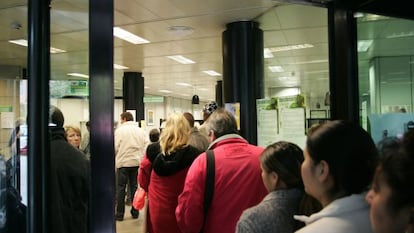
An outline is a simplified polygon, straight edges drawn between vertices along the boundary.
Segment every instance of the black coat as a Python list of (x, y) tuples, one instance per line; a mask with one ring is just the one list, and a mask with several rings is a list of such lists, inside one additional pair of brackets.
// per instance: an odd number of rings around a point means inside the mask
[(51, 161), (51, 170), (49, 182), (50, 207), (51, 227), (50, 232), (69, 233), (84, 233), (88, 232), (88, 214), (90, 183), (90, 167), (85, 155), (80, 151), (68, 143), (65, 138), (64, 129), (57, 127), (50, 127), (51, 137), (50, 147)]

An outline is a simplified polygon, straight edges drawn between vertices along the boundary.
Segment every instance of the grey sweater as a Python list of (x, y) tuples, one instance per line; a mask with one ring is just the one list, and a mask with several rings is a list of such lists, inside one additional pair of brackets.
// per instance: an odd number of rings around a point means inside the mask
[(294, 226), (295, 224), (293, 216), (297, 209), (303, 193), (303, 191), (296, 189), (287, 189), (285, 190), (278, 190), (270, 192), (259, 204), (244, 211), (237, 224), (236, 231), (238, 233), (290, 233), (294, 232)]

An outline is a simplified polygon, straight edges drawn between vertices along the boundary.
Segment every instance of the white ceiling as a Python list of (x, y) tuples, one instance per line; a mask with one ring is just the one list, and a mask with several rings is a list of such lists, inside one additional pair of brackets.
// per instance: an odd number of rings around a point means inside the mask
[[(223, 78), (209, 76), (201, 71), (214, 70), (222, 74), (222, 55), (221, 36), (228, 23), (243, 20), (254, 20), (260, 23), (260, 27), (264, 32), (264, 47), (274, 47), (309, 43), (315, 46), (311, 48), (273, 53), (274, 58), (265, 59), (265, 94), (270, 93), (268, 88), (281, 87), (300, 87), (302, 93), (313, 97), (324, 96), (329, 87), (328, 76), (328, 48), (327, 9), (301, 5), (294, 5), (268, 0), (213, 0), (201, 2), (190, 0), (115, 0), (114, 25), (151, 41), (147, 44), (135, 45), (114, 37), (114, 63), (129, 67), (127, 70), (115, 70), (115, 91), (117, 95), (122, 95), (122, 72), (141, 71), (145, 79), (145, 94), (166, 95), (188, 99), (195, 93), (204, 101), (215, 99), (215, 82)], [(53, 0), (51, 6), (51, 47), (67, 50), (65, 53), (51, 54), (51, 79), (71, 79), (66, 73), (79, 73), (88, 74), (88, 0)], [(388, 34), (414, 31), (414, 24), (408, 21), (383, 18), (379, 21), (365, 20), (361, 19), (358, 30), (359, 39), (375, 39), (368, 53), (359, 53), (361, 63), (360, 76), (367, 76), (367, 63), (372, 57), (413, 54), (413, 36), (403, 38), (385, 39)], [(16, 65), (26, 68), (27, 48), (7, 42), (11, 39), (27, 38), (27, 0), (0, 0), (0, 7), (0, 51), (0, 65)], [(183, 36), (177, 35), (167, 29), (172, 26), (188, 26), (194, 29), (192, 34)], [(171, 55), (182, 55), (196, 62), (195, 64), (182, 65), (165, 57)], [(282, 66), (285, 72), (281, 73), (273, 73), (266, 67), (270, 65)], [(369, 91), (365, 77), (361, 83), (362, 92)], [(180, 82), (190, 83), (190, 87), (176, 85)], [(170, 91), (169, 95), (158, 91), (163, 89)], [(21, 29), (15, 29), (16, 22), (21, 25)]]

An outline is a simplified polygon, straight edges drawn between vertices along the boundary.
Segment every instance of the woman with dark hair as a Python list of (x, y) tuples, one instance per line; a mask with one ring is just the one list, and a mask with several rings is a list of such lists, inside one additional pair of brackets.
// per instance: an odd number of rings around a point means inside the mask
[[(381, 161), (377, 167), (374, 179), (370, 190), (366, 196), (367, 201), (371, 207), (370, 215), (373, 231), (376, 233), (393, 233), (397, 232), (414, 233), (414, 160), (412, 152), (412, 148), (407, 147), (404, 149), (399, 149), (389, 150), (381, 156)], [(408, 144), (410, 139), (408, 133), (405, 138), (403, 146), (408, 146), (413, 144)]]
[(279, 141), (267, 147), (260, 156), (261, 167), (262, 171), (262, 179), (265, 186), (269, 193), (259, 204), (244, 211), (237, 224), (236, 232), (240, 233), (244, 232), (255, 233), (291, 233), (299, 227), (297, 222), (293, 218), (293, 214), (310, 214), (321, 209), (319, 204), (304, 193), (300, 170), (303, 159), (303, 152), (298, 146), (292, 143), (283, 141)]
[(374, 173), (377, 157), (377, 149), (372, 139), (368, 133), (358, 125), (339, 120), (324, 123), (312, 129), (308, 135), (304, 152), (304, 162), (302, 163), (301, 172), (306, 192), (318, 200), (324, 208), (321, 211), (310, 216), (295, 216), (296, 219), (305, 222), (306, 226), (296, 232), (305, 233), (343, 233), (356, 232), (360, 233), (371, 232), (371, 228), (369, 218), (369, 207), (364, 198), (365, 194), (372, 179)]

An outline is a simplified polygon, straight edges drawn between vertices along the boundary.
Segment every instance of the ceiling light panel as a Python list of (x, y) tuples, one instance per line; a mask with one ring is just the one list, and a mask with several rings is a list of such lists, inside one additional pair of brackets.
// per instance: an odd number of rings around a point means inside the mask
[(179, 55), (176, 55), (172, 56), (167, 56), (167, 58), (171, 59), (178, 62), (182, 64), (191, 64), (196, 63), (192, 60), (184, 57), (185, 56)]
[(269, 70), (272, 72), (284, 72), (284, 69), (280, 66), (268, 66)]
[(299, 44), (297, 45), (292, 45), (276, 47), (269, 48), (270, 51), (273, 52), (278, 52), (285, 51), (296, 50), (300, 49), (311, 48), (315, 46), (311, 44)]
[[(15, 40), (9, 40), (9, 42), (15, 44), (26, 47), (28, 46), (28, 41), (25, 39), (19, 39)], [(54, 53), (52, 54), (59, 53), (63, 53), (67, 51), (64, 50), (52, 47), (50, 47), (50, 53)]]
[(129, 67), (124, 66), (116, 64), (114, 64), (114, 69), (122, 70), (127, 69), (129, 69)]
[(147, 40), (138, 36), (123, 29), (119, 27), (114, 27), (113, 29), (113, 33), (115, 37), (119, 38), (134, 44), (142, 44), (149, 43), (151, 42)]
[(85, 74), (77, 73), (69, 73), (66, 75), (76, 77), (86, 78), (89, 78), (89, 76)]
[(203, 71), (203, 72), (211, 76), (221, 76), (221, 74), (213, 70), (207, 70)]

